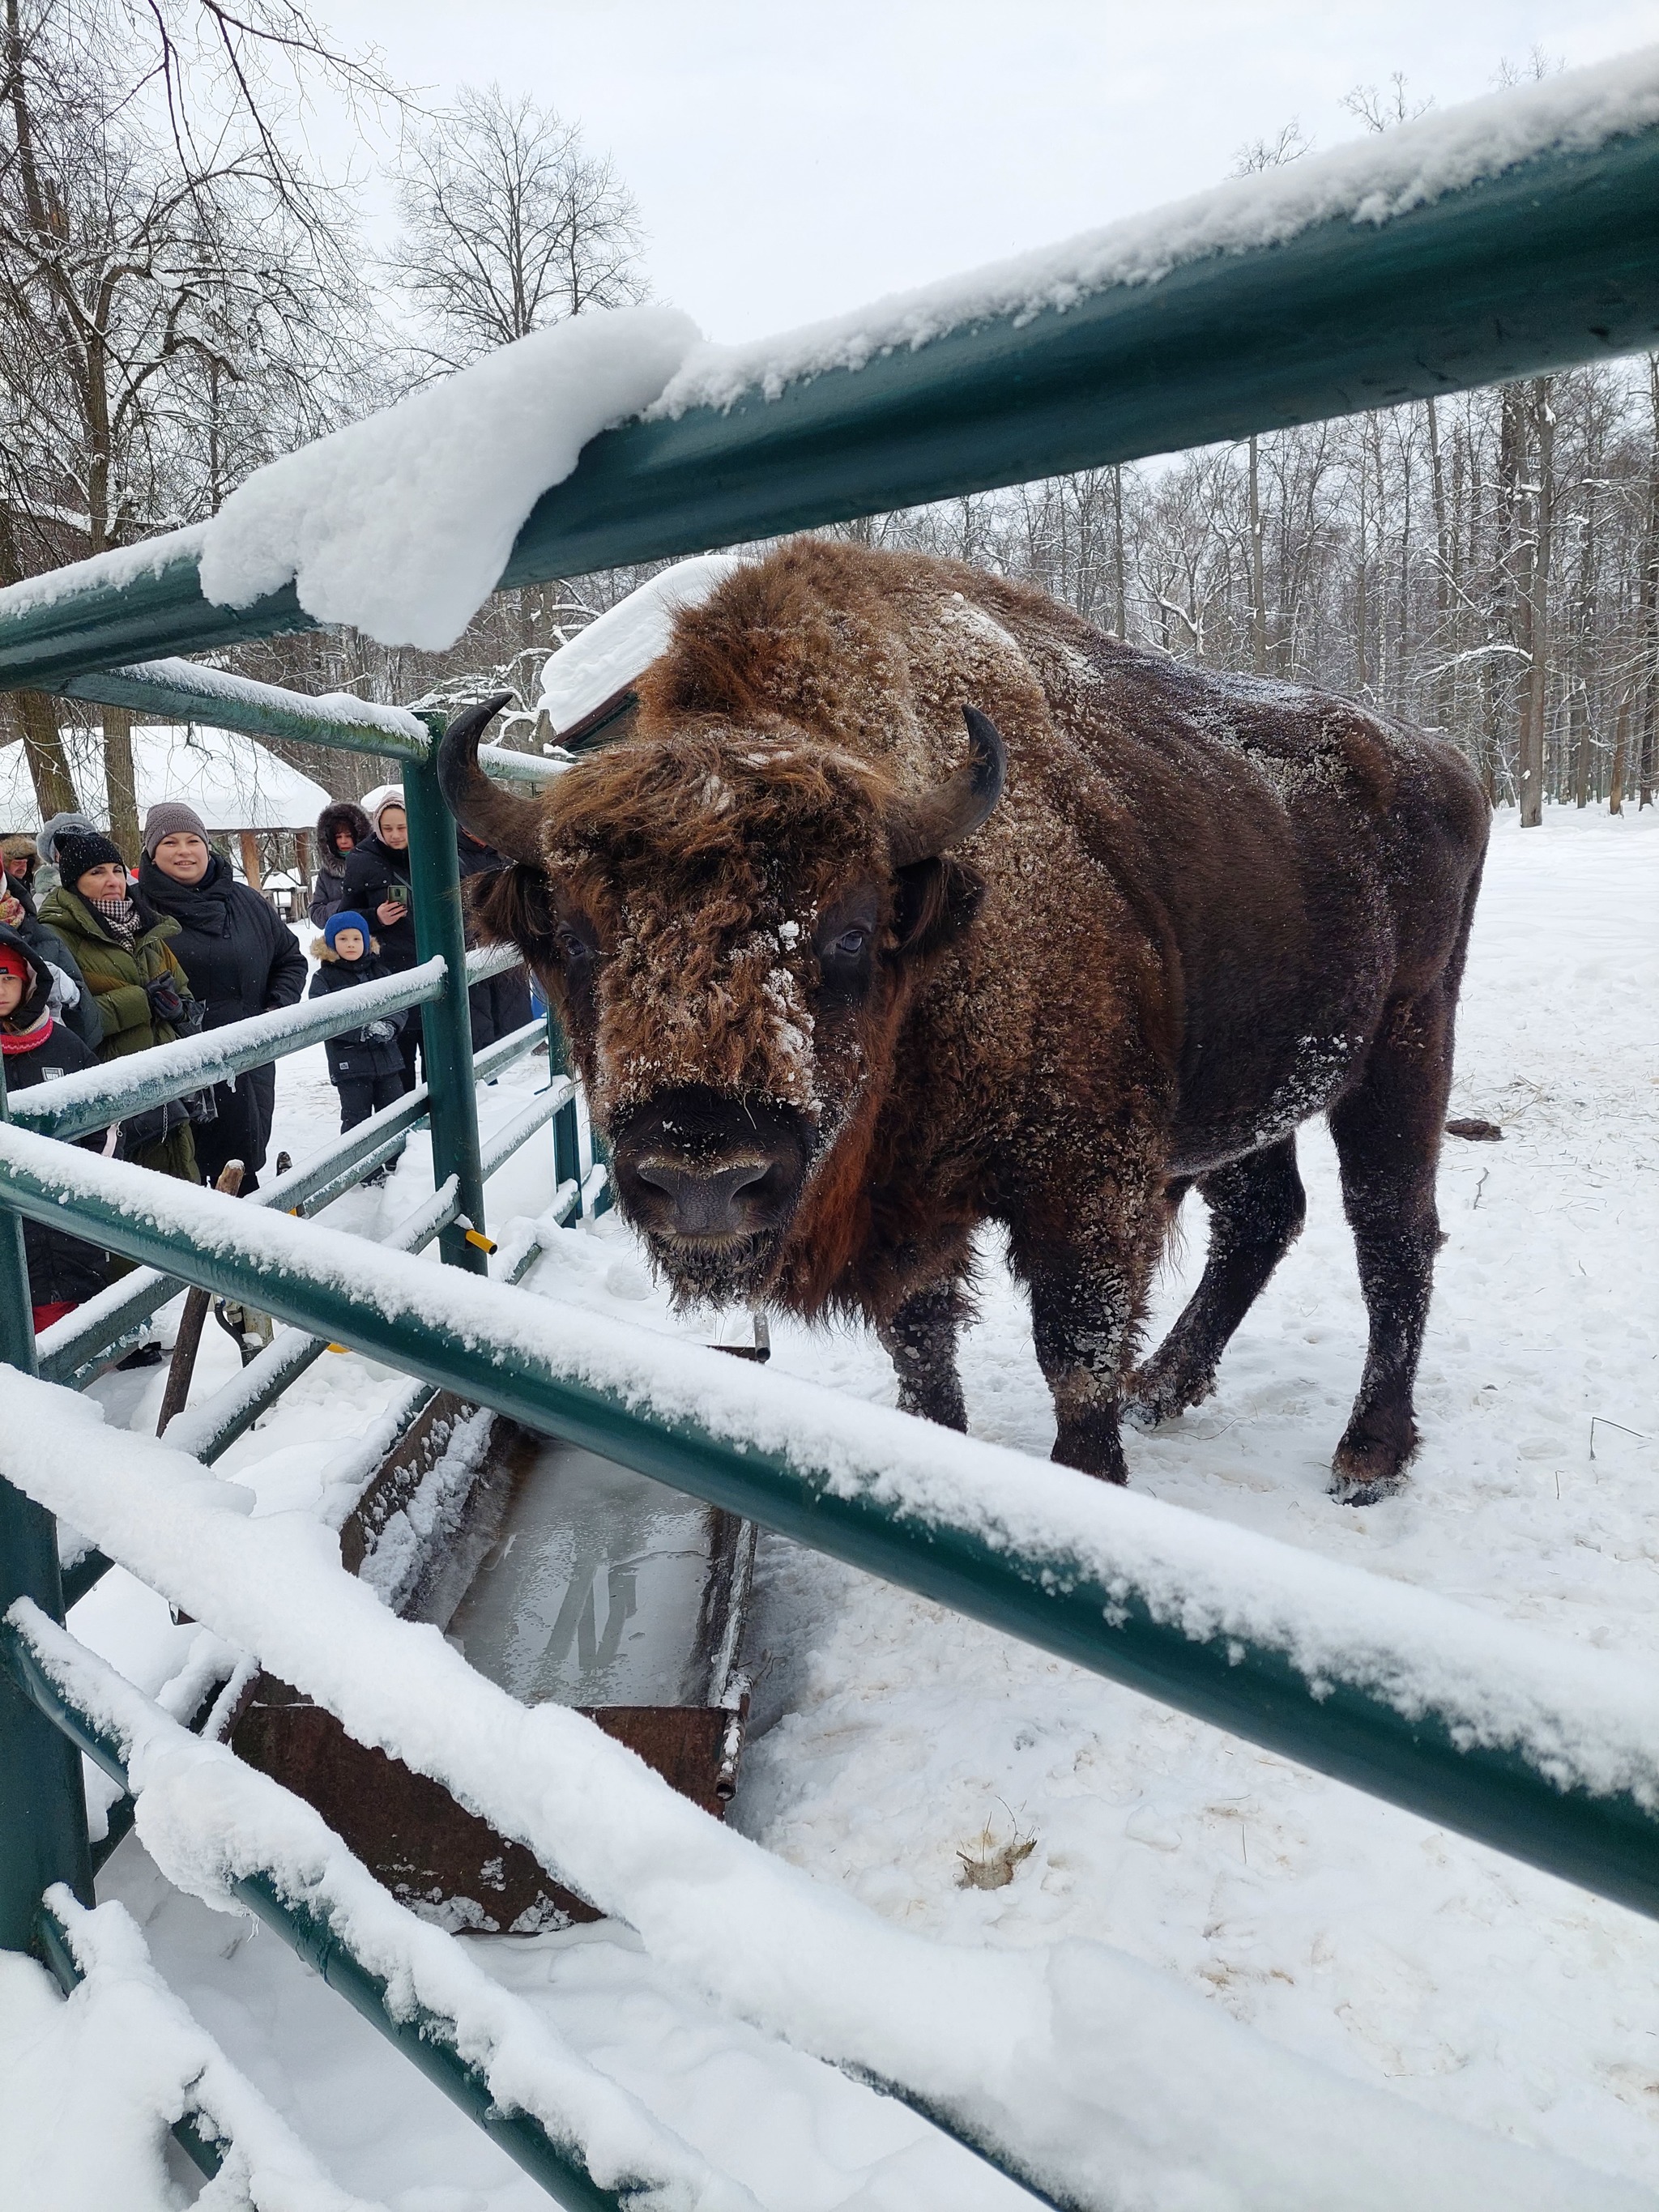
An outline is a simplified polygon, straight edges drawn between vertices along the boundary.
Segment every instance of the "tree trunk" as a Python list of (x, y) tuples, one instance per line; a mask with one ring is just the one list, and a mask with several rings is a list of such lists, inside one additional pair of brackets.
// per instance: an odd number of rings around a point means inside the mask
[(1640, 667), (1636, 750), (1638, 811), (1652, 804), (1655, 777), (1656, 728), (1659, 722), (1659, 355), (1648, 356), (1651, 422), (1647, 504), (1639, 592), (1638, 637)]
[(137, 805), (136, 778), (131, 743), (132, 714), (129, 710), (106, 707), (102, 711), (106, 781), (111, 836), (130, 867), (136, 867), (141, 856), (141, 831)]
[(1551, 379), (1542, 378), (1534, 381), (1532, 413), (1537, 463), (1537, 486), (1534, 495), (1533, 524), (1524, 566), (1522, 607), (1525, 645), (1529, 661), (1521, 724), (1518, 770), (1521, 827), (1541, 826), (1545, 788), (1546, 730), (1549, 663), (1548, 591), (1553, 543), (1555, 416), (1551, 405)]
[(1589, 788), (1590, 756), (1589, 720), (1585, 688), (1582, 679), (1574, 684), (1571, 697), (1569, 724), (1569, 737), (1572, 762), (1572, 794), (1575, 808), (1582, 810), (1587, 805)]
[[(14, 696), (33, 787), (43, 821), (55, 814), (74, 811), (80, 805), (59, 732), (55, 699), (45, 693), (23, 690)], [(25, 572), (16, 532), (15, 520), (10, 507), (0, 500), (0, 586), (9, 586), (22, 580)]]
[(56, 719), (56, 702), (49, 695), (25, 690), (15, 695), (26, 758), (42, 822), (54, 815), (77, 811), (79, 804)]
[(1114, 524), (1115, 603), (1115, 635), (1127, 642), (1127, 611), (1126, 563), (1123, 524), (1122, 473), (1121, 465), (1114, 465), (1112, 472)]
[(1618, 713), (1609, 791), (1609, 814), (1614, 816), (1622, 815), (1627, 761), (1627, 742), (1631, 706), (1627, 699), (1621, 701)]
[(1449, 732), (1453, 718), (1453, 647), (1449, 633), (1451, 540), (1449, 529), (1447, 498), (1437, 405), (1432, 396), (1425, 402), (1430, 470), (1431, 492), (1436, 536), (1435, 599), (1437, 618), (1436, 653), (1443, 665), (1434, 682), (1431, 708), (1437, 727)]
[(1267, 631), (1263, 555), (1263, 528), (1260, 496), (1258, 437), (1252, 434), (1248, 440), (1248, 488), (1249, 545), (1249, 577), (1253, 671), (1259, 678), (1267, 672)]

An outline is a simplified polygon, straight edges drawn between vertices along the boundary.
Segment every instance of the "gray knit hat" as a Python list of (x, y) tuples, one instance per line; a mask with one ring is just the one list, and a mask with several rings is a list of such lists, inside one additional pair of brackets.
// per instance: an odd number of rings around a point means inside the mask
[(70, 811), (54, 815), (45, 822), (36, 839), (36, 847), (42, 862), (49, 866), (57, 865), (56, 844), (58, 836), (67, 830), (92, 833), (97, 827), (88, 816), (77, 811)]
[(179, 833), (197, 836), (205, 846), (210, 844), (209, 834), (198, 812), (182, 801), (161, 801), (152, 805), (146, 814), (143, 838), (143, 849), (146, 858), (153, 858), (157, 845), (165, 837)]

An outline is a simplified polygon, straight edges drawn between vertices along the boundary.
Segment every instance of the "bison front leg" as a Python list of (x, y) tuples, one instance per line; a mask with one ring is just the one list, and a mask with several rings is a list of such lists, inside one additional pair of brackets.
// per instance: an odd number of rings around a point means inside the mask
[(1014, 1237), (1014, 1258), (1030, 1285), (1036, 1351), (1054, 1399), (1057, 1424), (1053, 1460), (1107, 1480), (1124, 1484), (1127, 1477), (1119, 1428), (1122, 1401), (1163, 1215), (1160, 1199), (1151, 1190), (1112, 1198), (1093, 1208), (1081, 1204), (1063, 1235)]
[(965, 1309), (961, 1284), (947, 1279), (928, 1285), (908, 1297), (886, 1322), (877, 1325), (879, 1338), (893, 1361), (899, 1382), (899, 1409), (963, 1432), (967, 1418), (957, 1364), (957, 1340)]

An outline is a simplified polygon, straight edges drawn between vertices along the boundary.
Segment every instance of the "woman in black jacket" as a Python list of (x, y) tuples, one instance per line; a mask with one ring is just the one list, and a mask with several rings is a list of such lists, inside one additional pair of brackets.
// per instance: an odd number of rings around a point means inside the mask
[[(356, 910), (367, 920), (375, 937), (380, 956), (391, 972), (403, 972), (416, 965), (417, 954), (412, 915), (407, 820), (401, 790), (394, 787), (377, 793), (374, 833), (351, 853), (346, 863), (343, 907)], [(416, 1048), (422, 1043), (420, 1012), (417, 1008), (404, 1026), (399, 1037), (404, 1091), (416, 1087)]]
[[(160, 802), (146, 816), (139, 887), (161, 913), (176, 917), (181, 928), (170, 943), (196, 997), (206, 1006), (205, 1029), (211, 1030), (265, 1011), (296, 1004), (305, 990), (307, 960), (291, 933), (260, 895), (234, 880), (228, 864), (213, 853), (199, 817), (182, 802)], [(268, 1062), (214, 1087), (216, 1118), (197, 1126), (197, 1164), (210, 1184), (232, 1158), (244, 1164), (243, 1194), (253, 1190), (266, 1155), (275, 1106), (275, 1067)]]
[(371, 836), (369, 819), (361, 806), (352, 802), (332, 802), (322, 811), (317, 822), (318, 866), (311, 894), (309, 910), (312, 923), (320, 930), (344, 902), (344, 872), (350, 854)]
[[(93, 1052), (51, 1014), (52, 976), (47, 962), (19, 932), (0, 924), (0, 1046), (9, 1093), (97, 1065)], [(63, 1230), (24, 1218), (23, 1234), (34, 1328), (41, 1330), (106, 1286), (110, 1278), (106, 1254)], [(99, 1131), (78, 1140), (85, 1148), (100, 1153), (105, 1150), (105, 1132)]]

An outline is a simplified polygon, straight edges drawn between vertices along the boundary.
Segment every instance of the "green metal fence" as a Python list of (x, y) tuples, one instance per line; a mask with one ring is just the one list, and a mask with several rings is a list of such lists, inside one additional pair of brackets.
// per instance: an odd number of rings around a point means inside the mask
[[(980, 322), (939, 341), (670, 422), (632, 424), (599, 436), (527, 521), (501, 580), (508, 586), (665, 555), (1615, 355), (1659, 343), (1659, 127), (1581, 153), (1546, 154), (1377, 225), (1316, 223), (1281, 245), (1209, 255), (1156, 282), (1105, 289), (1066, 311)], [(787, 1451), (653, 1409), (648, 1376), (611, 1392), (500, 1332), (496, 1285), (455, 1284), (440, 1316), (386, 1316), (397, 1261), (370, 1249), (351, 1284), (316, 1263), (305, 1222), (278, 1219), (256, 1240), (230, 1200), (193, 1194), (206, 1235), (186, 1239), (148, 1220), (117, 1168), (0, 1125), (0, 1358), (35, 1373), (19, 1216), (52, 1218), (155, 1272), (85, 1325), (41, 1346), (44, 1372), (65, 1377), (177, 1280), (252, 1301), (313, 1340), (339, 1341), (607, 1455), (1648, 1913), (1659, 1912), (1659, 1747), (1631, 1739), (1616, 1779), (1579, 1773), (1562, 1753), (1575, 1722), (1540, 1681), (1525, 1720), (1494, 1734), (1457, 1692), (1413, 1699), (1377, 1669), (1376, 1645), (1310, 1667), (1289, 1639), (1192, 1625), (1153, 1587), (1085, 1546), (1061, 1555), (987, 1521), (954, 1522), (896, 1499), (877, 1468), (849, 1479), (846, 1436), (834, 1461), (807, 1435)], [(237, 611), (204, 599), (192, 552), (167, 552), (124, 584), (70, 575), (57, 593), (0, 592), (0, 682), (398, 757), (408, 802), (423, 1009), (441, 1255), (456, 1271), (482, 1274), (485, 1157), (478, 1144), (454, 845), (434, 776), (436, 722), (346, 700), (313, 702), (155, 655), (204, 650), (310, 625), (291, 588)], [(63, 1952), (38, 1917), (48, 1885), (93, 1895), (76, 1744), (116, 1771), (122, 1752), (76, 1697), (53, 1522), (19, 1490), (0, 1484), (0, 1615), (8, 1615), (0, 1680), (0, 1944)], [(319, 1205), (401, 1135), (411, 1104), (301, 1172), (289, 1191)], [(15, 1118), (67, 1133), (96, 1107), (34, 1093)], [(561, 2173), (515, 2148), (562, 2202), (617, 2203), (574, 2169)], [(552, 1111), (559, 1176), (580, 1187), (573, 1098)], [(404, 2032), (349, 1959), (329, 1971), (389, 2035)], [(501, 2140), (508, 2121), (470, 2079), (444, 2085)], [(249, 1899), (302, 1949), (313, 1942), (292, 1915)], [(1029, 2166), (979, 2140), (974, 2146), (1031, 2182)], [(521, 758), (495, 757), (497, 774), (535, 773)]]

